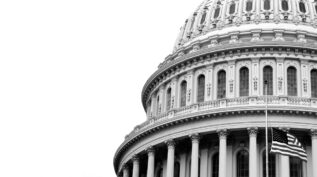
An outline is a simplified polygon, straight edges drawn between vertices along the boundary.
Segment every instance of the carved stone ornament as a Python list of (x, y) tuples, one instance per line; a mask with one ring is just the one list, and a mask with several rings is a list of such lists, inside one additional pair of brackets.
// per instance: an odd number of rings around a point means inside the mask
[(259, 78), (255, 77), (253, 79), (254, 90), (257, 91), (258, 85), (258, 79)]
[(305, 77), (305, 79), (303, 79), (303, 86), (304, 92), (307, 92), (308, 88), (307, 90), (308, 86), (308, 81)]
[(260, 33), (253, 33), (252, 35), (251, 42), (257, 42), (262, 41), (264, 40), (260, 37)]
[(148, 146), (150, 147), (146, 148), (146, 151), (148, 154), (153, 153), (155, 152), (155, 148), (152, 146)]
[(207, 95), (210, 96), (211, 92), (211, 84), (209, 82), (207, 85)]
[(257, 136), (258, 130), (258, 128), (257, 127), (254, 127), (246, 129), (248, 130), (249, 136)]
[(171, 101), (171, 108), (174, 108), (175, 96), (172, 96)]
[(281, 91), (282, 91), (283, 85), (283, 78), (282, 77), (278, 77), (278, 90)]
[(166, 141), (165, 142), (169, 149), (170, 148), (175, 148), (175, 141), (172, 139), (170, 139)]
[(191, 99), (190, 100), (191, 94), (191, 89), (189, 89), (188, 92), (187, 99), (189, 103)]
[(317, 129), (311, 129), (311, 135), (313, 138), (317, 138)]
[(231, 39), (229, 40), (229, 44), (235, 44), (240, 42), (237, 34), (233, 34), (232, 36), (231, 34)]
[(217, 132), (220, 140), (221, 139), (226, 139), (229, 133), (228, 133), (227, 129), (220, 129), (222, 130), (217, 130)]
[(297, 42), (304, 43), (308, 42), (307, 41), (305, 37), (305, 34), (298, 34), (297, 36), (297, 40), (294, 40)]
[(188, 136), (191, 138), (192, 142), (199, 142), (200, 138), (199, 134), (192, 134)]
[(233, 85), (234, 80), (231, 80), (229, 81), (230, 85), (229, 83), (230, 87), (230, 91), (232, 94), (233, 90), (233, 87), (234, 83)]
[(189, 52), (192, 53), (200, 50), (200, 45), (199, 44), (195, 44), (193, 47), (193, 49)]
[(134, 155), (133, 155), (132, 159), (133, 163), (137, 163), (138, 164), (140, 159), (138, 155), (136, 154)]
[(281, 32), (276, 32), (275, 34), (275, 38), (273, 38), (273, 41), (285, 41), (285, 39), (283, 37), (283, 33)]
[(212, 39), (210, 42), (210, 45), (208, 45), (208, 48), (214, 47), (218, 45), (218, 41), (216, 39)]

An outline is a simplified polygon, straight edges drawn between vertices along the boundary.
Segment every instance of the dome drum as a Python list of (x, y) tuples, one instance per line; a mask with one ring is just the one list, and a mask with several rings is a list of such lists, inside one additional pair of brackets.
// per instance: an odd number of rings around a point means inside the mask
[(307, 153), (308, 159), (307, 163), (294, 158), (282, 155), (269, 154), (269, 177), (317, 177), (317, 154), (317, 17), (317, 1), (303, 0), (205, 0), (185, 22), (181, 29), (176, 41), (173, 52), (160, 64), (157, 71), (151, 75), (145, 84), (142, 91), (142, 103), (147, 116), (147, 120), (133, 129), (127, 136), (116, 152), (114, 159), (114, 167), (118, 176), (129, 177), (264, 177), (265, 147), (265, 112), (267, 104), (269, 119), (269, 126), (282, 129), (295, 135), (299, 139)]

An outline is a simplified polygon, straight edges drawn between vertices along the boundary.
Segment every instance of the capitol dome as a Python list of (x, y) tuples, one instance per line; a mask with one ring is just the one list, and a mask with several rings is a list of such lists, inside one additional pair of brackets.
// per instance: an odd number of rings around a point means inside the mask
[(307, 162), (289, 156), (269, 153), (269, 177), (317, 177), (317, 27), (317, 1), (303, 0), (205, 0), (186, 20), (179, 33), (172, 54), (168, 55), (146, 82), (142, 91), (142, 103), (147, 116), (146, 120), (135, 128), (127, 135), (114, 156), (114, 166), (117, 176), (130, 177), (265, 177), (266, 173), (265, 166), (266, 143), (265, 136), (266, 109), (268, 114), (269, 126), (281, 129), (296, 136), (303, 146), (308, 156)]

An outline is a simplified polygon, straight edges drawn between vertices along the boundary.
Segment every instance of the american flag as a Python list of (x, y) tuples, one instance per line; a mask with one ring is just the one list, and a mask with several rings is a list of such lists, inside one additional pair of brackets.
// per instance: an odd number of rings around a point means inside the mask
[(307, 161), (307, 155), (302, 145), (295, 136), (292, 135), (281, 130), (274, 128), (272, 128), (272, 133), (273, 139), (271, 148), (271, 152), (289, 156), (297, 157), (301, 159), (302, 160)]

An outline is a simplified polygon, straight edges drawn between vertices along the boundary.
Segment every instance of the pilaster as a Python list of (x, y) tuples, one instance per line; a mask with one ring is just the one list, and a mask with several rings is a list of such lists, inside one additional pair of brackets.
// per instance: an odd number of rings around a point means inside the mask
[(252, 96), (256, 96), (260, 95), (260, 83), (259, 85), (260, 79), (259, 67), (260, 63), (260, 58), (253, 58), (251, 59), (252, 63), (251, 68), (252, 75), (251, 79), (252, 78), (251, 82), (252, 82), (251, 94)]
[(129, 177), (129, 168), (127, 164), (126, 163), (123, 167), (123, 177)]
[(284, 58), (280, 57), (281, 58), (276, 58), (277, 66), (277, 95), (286, 95), (285, 81), (286, 77), (285, 79), (284, 74), (285, 76), (284, 71)]
[[(302, 79), (301, 82), (302, 83), (300, 88), (301, 88), (302, 97), (306, 97), (306, 98), (310, 97), (311, 91), (310, 93), (311, 88), (310, 84), (309, 80), (310, 82), (310, 75), (309, 66), (309, 62), (304, 60), (302, 60), (300, 61), (301, 69), (301, 78), (299, 79)], [(297, 81), (300, 82), (300, 81), (301, 80)]]
[(191, 71), (189, 72), (188, 72), (187, 76), (188, 80), (187, 78), (187, 84), (186, 99), (186, 104), (187, 106), (192, 104), (194, 99), (193, 100), (194, 96), (194, 73), (195, 72)]
[(235, 86), (235, 61), (229, 61), (228, 64), (228, 74), (227, 72), (228, 80), (228, 84), (226, 84), (227, 86), (227, 96), (225, 97), (230, 98), (234, 98), (236, 94), (235, 93), (235, 89), (236, 91)]
[(213, 83), (214, 83), (213, 80), (213, 69), (214, 69), (213, 65), (211, 65), (207, 67), (206, 82), (206, 87), (205, 89), (206, 93), (205, 95), (206, 101), (211, 101), (213, 98), (213, 93), (212, 95), (214, 86)]
[(177, 101), (175, 100), (178, 100), (178, 96), (177, 98), (178, 93), (178, 89), (177, 78), (173, 78), (171, 82), (171, 108), (169, 109), (173, 109), (177, 107)]

